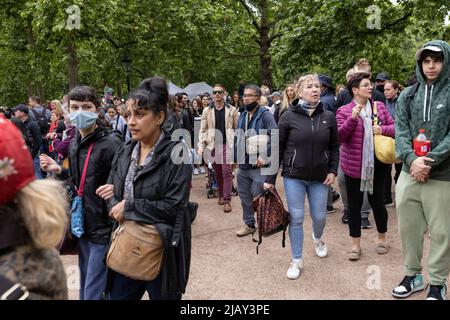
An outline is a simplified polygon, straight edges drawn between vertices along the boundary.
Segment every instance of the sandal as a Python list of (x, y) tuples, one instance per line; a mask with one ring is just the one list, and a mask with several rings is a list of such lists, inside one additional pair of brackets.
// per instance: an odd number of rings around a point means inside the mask
[(357, 250), (352, 250), (349, 254), (348, 256), (349, 260), (355, 261), (360, 259), (361, 253), (362, 255), (361, 249)]
[(379, 243), (378, 244), (376, 248), (376, 252), (381, 255), (382, 254), (384, 254), (388, 253), (390, 248), (388, 243), (381, 242)]

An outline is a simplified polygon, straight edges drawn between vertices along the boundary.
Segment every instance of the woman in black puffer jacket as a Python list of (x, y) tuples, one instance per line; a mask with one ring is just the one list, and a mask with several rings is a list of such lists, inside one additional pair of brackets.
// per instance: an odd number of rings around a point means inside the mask
[[(333, 183), (337, 173), (339, 157), (339, 143), (336, 119), (333, 113), (324, 109), (320, 100), (320, 83), (317, 75), (307, 75), (299, 79), (298, 94), (300, 98), (293, 101), (292, 105), (281, 117), (278, 124), (279, 134), (279, 159), (283, 166), (282, 174), (288, 206), (291, 217), (289, 225), (289, 233), (291, 245), (292, 261), (287, 272), (287, 277), (292, 280), (298, 278), (303, 266), (302, 259), (303, 241), (304, 201), (307, 194), (313, 226), (313, 239), (317, 256), (323, 259), (327, 254), (327, 248), (322, 238), (326, 220), (326, 210), (328, 191), (329, 186)], [(265, 188), (274, 187), (276, 175), (267, 178)]]

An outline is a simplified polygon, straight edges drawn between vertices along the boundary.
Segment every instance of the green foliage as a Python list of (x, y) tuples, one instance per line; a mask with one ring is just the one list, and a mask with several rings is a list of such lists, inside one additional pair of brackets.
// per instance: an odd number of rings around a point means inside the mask
[[(244, 0), (251, 8), (252, 16), (238, 0), (53, 0), (0, 0), (0, 104), (13, 105), (24, 102), (28, 94), (38, 94), (44, 99), (60, 98), (69, 88), (69, 79), (94, 86), (102, 93), (105, 79), (114, 89), (116, 94), (124, 96), (126, 92), (126, 75), (121, 61), (126, 51), (132, 59), (131, 86), (135, 87), (145, 77), (157, 75), (165, 77), (181, 87), (191, 82), (205, 81), (211, 84), (222, 83), (231, 91), (237, 89), (239, 80), (261, 83), (259, 34), (253, 22), (261, 23), (263, 11), (270, 28), (269, 36), (274, 38), (269, 53), (272, 59), (271, 69), (276, 87), (281, 87), (296, 75), (308, 72), (328, 73), (337, 82), (343, 82), (345, 73), (360, 57), (367, 57), (371, 63), (374, 72), (383, 71), (404, 82), (414, 68), (414, 54), (418, 47), (426, 41), (437, 38), (450, 40), (449, 27), (442, 24), (449, 11), (448, 0), (399, 0), (396, 6), (388, 0)], [(367, 8), (374, 3), (381, 8), (381, 29), (367, 29)], [(81, 8), (81, 29), (67, 30), (68, 7), (75, 4)]]

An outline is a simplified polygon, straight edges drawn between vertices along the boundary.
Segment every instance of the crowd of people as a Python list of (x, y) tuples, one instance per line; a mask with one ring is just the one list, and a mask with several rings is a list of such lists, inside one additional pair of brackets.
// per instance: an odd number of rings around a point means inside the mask
[[(192, 176), (212, 171), (217, 185), (218, 203), (226, 213), (232, 212), (231, 197), (235, 177), (242, 211), (242, 226), (235, 231), (237, 237), (251, 236), (257, 229), (253, 200), (265, 190), (275, 187), (276, 179), (281, 176), (290, 217), (289, 230), (291, 257), (286, 276), (292, 280), (298, 279), (304, 266), (302, 257), (304, 233), (305, 200), (307, 196), (312, 222), (312, 236), (317, 257), (326, 258), (329, 248), (324, 242), (327, 214), (335, 211), (333, 204), (342, 199), (343, 204), (342, 223), (348, 224), (350, 238), (348, 259), (355, 262), (361, 258), (361, 229), (372, 228), (368, 214), (372, 211), (378, 235), (374, 250), (381, 255), (389, 254), (387, 206), (396, 206), (405, 261), (404, 266), (405, 278), (391, 291), (394, 297), (403, 298), (426, 288), (422, 272), (423, 236), (428, 233), (431, 245), (428, 262), (429, 284), (427, 299), (440, 300), (446, 297), (446, 282), (450, 269), (450, 201), (448, 195), (450, 188), (450, 47), (447, 42), (436, 40), (425, 44), (417, 51), (415, 77), (405, 88), (383, 71), (374, 76), (368, 59), (361, 59), (346, 73), (346, 85), (334, 85), (332, 79), (324, 74), (308, 74), (299, 76), (281, 90), (272, 91), (267, 85), (243, 84), (230, 95), (222, 84), (215, 84), (211, 93), (201, 94), (190, 101), (186, 92), (169, 95), (166, 80), (158, 77), (145, 79), (124, 99), (112, 96), (113, 90), (105, 85), (103, 100), (90, 86), (76, 86), (61, 100), (53, 100), (44, 107), (37, 96), (28, 97), (28, 105), (20, 104), (11, 109), (0, 108), (0, 296), (3, 288), (11, 288), (6, 298), (67, 299), (64, 270), (55, 250), (67, 236), (78, 239), (81, 300), (137, 300), (147, 291), (152, 300), (180, 300), (188, 282), (191, 257), (191, 224), (196, 214), (190, 199)], [(154, 235), (159, 240), (158, 259), (152, 277), (137, 275), (148, 253), (140, 250), (147, 238), (131, 249), (122, 246), (127, 232), (135, 237), (139, 234)], [(395, 137), (397, 163), (386, 163), (376, 157), (376, 136)], [(419, 153), (413, 142), (420, 130), (424, 132), (431, 143), (427, 154)], [(120, 269), (132, 256), (145, 257), (135, 266)], [(36, 275), (25, 272), (24, 260), (35, 265)], [(81, 203), (81, 222), (73, 218), (78, 216), (77, 203)], [(392, 178), (396, 186), (394, 199), (392, 189)], [(339, 193), (332, 187), (336, 182), (339, 187)]]

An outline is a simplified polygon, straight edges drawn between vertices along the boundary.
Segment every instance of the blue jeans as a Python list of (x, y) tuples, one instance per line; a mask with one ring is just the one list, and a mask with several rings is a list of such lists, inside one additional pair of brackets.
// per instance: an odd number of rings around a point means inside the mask
[(112, 273), (112, 280), (111, 289), (109, 295), (109, 300), (141, 300), (146, 290), (149, 295), (150, 300), (181, 300), (181, 294), (168, 294), (163, 297), (161, 292), (162, 284), (162, 272), (154, 280), (150, 281), (144, 281), (134, 280), (112, 270), (109, 271)]
[(43, 178), (40, 166), (39, 153), (33, 160), (34, 167), (36, 179), (43, 179)]
[(304, 236), (303, 231), (303, 225), (305, 210), (304, 206), (305, 198), (305, 194), (307, 194), (313, 226), (313, 230), (315, 238), (318, 239), (322, 237), (326, 222), (326, 210), (329, 187), (320, 182), (308, 182), (303, 180), (287, 178), (284, 178), (284, 184), (286, 197), (290, 214), (289, 234), (291, 245), (291, 251), (293, 259), (302, 259), (303, 240)]
[(103, 261), (105, 256), (107, 245), (97, 244), (82, 238), (79, 241), (79, 257), (80, 279), (80, 300), (101, 300), (107, 283), (107, 268)]
[(244, 223), (248, 226), (254, 226), (255, 224), (254, 211), (253, 204), (253, 198), (264, 192), (264, 188), (263, 187), (266, 177), (260, 174), (260, 169), (253, 169), (245, 170), (239, 169), (237, 176), (237, 186), (238, 192), (243, 210), (243, 217)]

